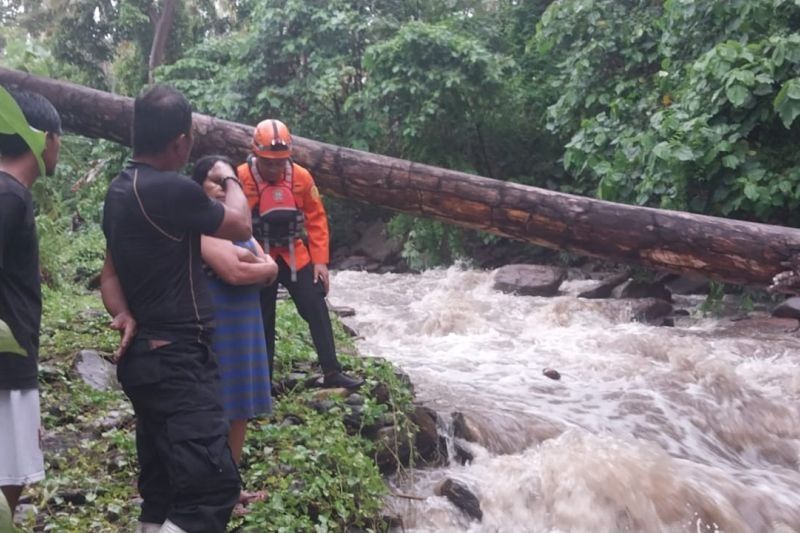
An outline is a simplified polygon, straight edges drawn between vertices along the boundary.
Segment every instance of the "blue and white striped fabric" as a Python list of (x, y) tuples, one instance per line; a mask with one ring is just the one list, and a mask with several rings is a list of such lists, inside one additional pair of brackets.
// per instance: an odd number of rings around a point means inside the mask
[[(209, 286), (213, 298), (216, 327), (213, 338), (213, 349), (217, 356), (221, 379), (224, 409), (229, 420), (242, 420), (271, 412), (270, 380), (266, 345), (259, 296), (260, 287), (254, 286), (234, 286), (228, 284), (209, 271)], [(250, 243), (235, 242), (239, 246), (251, 249)]]

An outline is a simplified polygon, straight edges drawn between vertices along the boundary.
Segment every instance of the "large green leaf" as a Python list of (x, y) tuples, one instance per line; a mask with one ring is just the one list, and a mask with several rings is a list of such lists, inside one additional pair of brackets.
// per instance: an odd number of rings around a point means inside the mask
[(749, 90), (745, 86), (738, 84), (734, 84), (727, 88), (726, 89), (726, 96), (731, 103), (736, 107), (741, 107), (746, 101), (749, 95)]
[(8, 503), (2, 492), (0, 492), (0, 533), (10, 533), (15, 531), (12, 520), (12, 516), (10, 508)]
[(41, 175), (45, 175), (45, 168), (42, 156), (46, 141), (46, 134), (29, 126), (26, 118), (14, 99), (4, 87), (0, 86), (0, 133), (7, 134), (17, 134), (27, 143), (36, 159)]
[(4, 321), (0, 320), (0, 353), (10, 353), (23, 356), (27, 356), (27, 352), (19, 344), (16, 340), (9, 326)]
[(794, 78), (787, 81), (779, 92), (773, 103), (774, 108), (778, 113), (785, 127), (788, 129), (800, 113), (800, 78)]
[(694, 160), (695, 156), (691, 148), (684, 144), (678, 144), (673, 150), (673, 154), (676, 159), (683, 162), (688, 161)]

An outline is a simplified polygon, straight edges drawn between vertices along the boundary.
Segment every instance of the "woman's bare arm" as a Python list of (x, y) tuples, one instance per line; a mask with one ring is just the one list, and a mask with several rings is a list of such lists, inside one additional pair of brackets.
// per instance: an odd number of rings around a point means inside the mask
[(202, 257), (205, 263), (225, 282), (234, 285), (269, 284), (277, 277), (277, 265), (269, 258), (265, 260), (236, 245), (231, 241), (203, 235), (201, 243)]

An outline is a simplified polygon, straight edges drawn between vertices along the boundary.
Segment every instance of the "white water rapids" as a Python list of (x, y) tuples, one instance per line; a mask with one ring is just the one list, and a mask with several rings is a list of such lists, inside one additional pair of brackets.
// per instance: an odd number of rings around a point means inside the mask
[[(451, 268), (414, 275), (382, 274), (344, 271), (333, 274), (331, 303), (356, 308), (357, 315), (347, 320), (364, 339), (358, 342), (362, 353), (386, 358), (407, 372), (415, 386), (418, 400), (447, 420), (454, 411), (462, 412), (478, 428), (481, 444), (463, 443), (476, 458), (469, 464), (417, 470), (394, 480), (397, 491), (424, 499), (389, 498), (389, 510), (402, 516), (406, 531), (520, 532), (525, 531), (714, 531), (739, 532), (800, 531), (800, 338), (796, 334), (741, 330), (730, 320), (679, 321), (674, 329), (631, 322), (630, 304), (622, 300), (585, 300), (574, 297), (582, 281), (565, 282), (562, 296), (547, 298), (512, 296), (493, 291), (490, 273)], [(471, 520), (443, 497), (435, 496), (432, 488), (446, 476), (464, 483), (478, 496), (484, 514), (481, 522)], [(563, 379), (554, 382), (541, 373), (546, 366), (559, 370)]]

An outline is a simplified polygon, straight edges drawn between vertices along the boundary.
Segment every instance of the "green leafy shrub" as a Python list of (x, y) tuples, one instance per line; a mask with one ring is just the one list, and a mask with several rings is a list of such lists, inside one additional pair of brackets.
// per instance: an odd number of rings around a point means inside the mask
[(562, 95), (549, 108), (549, 127), (558, 134), (568, 136), (563, 166), (573, 175), (572, 191), (612, 200), (744, 218), (791, 223), (800, 222), (796, 209), (800, 200), (800, 170), (795, 148), (799, 130), (794, 123), (800, 111), (798, 36), (793, 30), (800, 19), (800, 8), (793, 2), (768, 0), (715, 3), (672, 1), (656, 4), (643, 1), (566, 0), (554, 2), (545, 13), (533, 43), (557, 63), (543, 79)]

